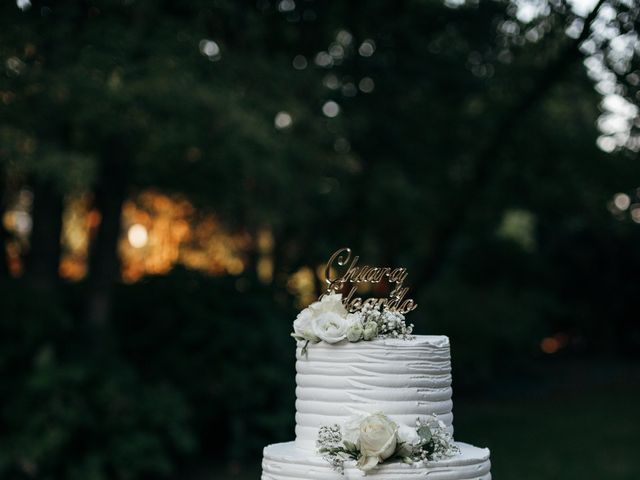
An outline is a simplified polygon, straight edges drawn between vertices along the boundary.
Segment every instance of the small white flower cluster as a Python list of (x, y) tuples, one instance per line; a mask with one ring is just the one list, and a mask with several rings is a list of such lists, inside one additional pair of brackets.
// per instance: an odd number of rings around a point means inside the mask
[(416, 422), (416, 430), (420, 435), (423, 440), (427, 440), (413, 456), (412, 460), (416, 461), (420, 460), (424, 461), (437, 460), (453, 456), (459, 453), (459, 449), (454, 443), (452, 434), (447, 431), (446, 425), (434, 414), (425, 420), (418, 419)]
[(325, 426), (321, 427), (319, 431), (317, 443), (320, 444), (332, 447), (340, 446), (342, 439), (341, 426), (335, 424), (331, 426)]
[(415, 428), (404, 425), (398, 425), (382, 413), (377, 413), (366, 416), (354, 416), (341, 427), (337, 425), (320, 427), (316, 444), (319, 454), (335, 469), (343, 473), (345, 461), (355, 460), (357, 468), (366, 473), (374, 469), (379, 464), (393, 458), (400, 459), (406, 463), (437, 460), (457, 455), (459, 451), (445, 425), (434, 415), (424, 420), (418, 419)]
[(414, 326), (413, 324), (406, 325), (405, 316), (401, 313), (384, 309), (384, 307), (374, 306), (367, 304), (362, 309), (362, 310), (353, 315), (359, 315), (363, 324), (370, 322), (374, 322), (377, 326), (377, 336), (381, 338), (395, 338), (410, 339)]
[(355, 452), (348, 452), (343, 443), (341, 428), (338, 424), (330, 426), (324, 426), (320, 428), (316, 444), (319, 453), (325, 460), (329, 462), (334, 469), (343, 472), (344, 468), (344, 462), (350, 459), (356, 459)]

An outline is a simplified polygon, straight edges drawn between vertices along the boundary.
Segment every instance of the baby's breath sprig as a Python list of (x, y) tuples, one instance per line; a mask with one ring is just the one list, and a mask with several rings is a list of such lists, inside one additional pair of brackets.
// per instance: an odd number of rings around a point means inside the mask
[(348, 460), (357, 460), (358, 456), (358, 452), (354, 445), (349, 444), (349, 442), (343, 442), (341, 428), (338, 424), (330, 426), (323, 426), (319, 429), (316, 445), (319, 454), (336, 470), (342, 473), (344, 472), (344, 462)]
[(421, 439), (419, 446), (414, 452), (411, 459), (414, 461), (429, 461), (438, 460), (451, 457), (459, 453), (459, 449), (455, 444), (451, 433), (447, 431), (446, 426), (435, 414), (425, 419), (416, 419), (416, 430)]
[(387, 310), (382, 306), (373, 306), (366, 304), (359, 313), (363, 324), (373, 321), (377, 326), (377, 336), (380, 338), (399, 338), (407, 340), (412, 338), (412, 334), (414, 326), (413, 324), (406, 325), (405, 316), (398, 312)]

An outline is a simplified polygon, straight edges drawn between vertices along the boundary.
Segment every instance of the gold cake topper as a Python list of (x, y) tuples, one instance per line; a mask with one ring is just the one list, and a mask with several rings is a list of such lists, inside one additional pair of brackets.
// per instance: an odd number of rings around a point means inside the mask
[[(404, 287), (403, 283), (407, 276), (407, 269), (400, 267), (378, 267), (366, 265), (358, 265), (359, 256), (352, 256), (351, 248), (345, 247), (336, 251), (330, 258), (325, 269), (325, 281), (327, 285), (327, 289), (322, 295), (340, 292), (347, 283), (351, 284), (350, 292), (342, 299), (346, 310), (352, 313), (362, 309), (366, 304), (375, 307), (382, 307), (387, 310), (404, 314), (416, 309), (418, 305), (412, 298), (405, 299), (410, 287)], [(388, 297), (363, 299), (355, 296), (360, 283), (376, 284), (386, 279), (392, 289)], [(333, 273), (337, 273), (336, 277), (332, 278)], [(342, 267), (348, 266), (345, 272)]]

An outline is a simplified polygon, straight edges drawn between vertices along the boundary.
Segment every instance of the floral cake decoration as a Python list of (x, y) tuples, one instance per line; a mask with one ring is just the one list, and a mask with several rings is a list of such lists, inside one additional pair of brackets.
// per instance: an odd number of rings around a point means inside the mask
[[(305, 342), (302, 354), (306, 354), (309, 343), (325, 342), (331, 344), (347, 341), (351, 342), (368, 341), (378, 338), (411, 338), (413, 324), (407, 325), (404, 315), (418, 307), (413, 299), (406, 298), (409, 288), (404, 286), (408, 270), (400, 267), (380, 267), (358, 264), (359, 256), (353, 256), (350, 249), (345, 247), (336, 251), (330, 258), (325, 268), (325, 279), (327, 289), (318, 300), (300, 312), (294, 322), (292, 335), (296, 340)], [(357, 296), (358, 286), (363, 283), (376, 284), (386, 282), (392, 287), (388, 297), (363, 299)], [(345, 298), (339, 291), (347, 288), (348, 294)]]
[(372, 471), (380, 464), (390, 460), (397, 459), (409, 464), (438, 460), (456, 455), (459, 451), (445, 425), (436, 415), (416, 420), (416, 426), (398, 425), (382, 412), (368, 415), (357, 415), (352, 417), (343, 425), (324, 426), (320, 428), (316, 443), (318, 453), (337, 471), (344, 472), (344, 464), (348, 461), (355, 461), (356, 467), (365, 473)]
[(306, 353), (306, 349), (309, 343), (315, 343), (324, 342), (333, 344), (344, 341), (355, 342), (372, 340), (376, 338), (398, 338), (409, 339), (413, 330), (413, 324), (407, 325), (403, 314), (378, 307), (366, 305), (359, 311), (352, 313), (348, 313), (343, 303), (341, 294), (327, 294), (300, 312), (294, 322), (292, 337), (300, 341), (304, 341), (303, 353)]

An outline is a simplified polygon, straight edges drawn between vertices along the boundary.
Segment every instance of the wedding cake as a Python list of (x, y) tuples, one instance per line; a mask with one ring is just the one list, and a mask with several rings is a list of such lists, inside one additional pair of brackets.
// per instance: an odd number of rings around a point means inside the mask
[[(408, 289), (401, 287), (407, 270), (356, 265), (359, 257), (354, 257), (346, 273), (335, 278), (335, 270), (347, 264), (352, 259), (350, 249), (342, 249), (332, 256), (326, 271), (328, 290), (319, 300), (300, 312), (293, 325), (296, 341), (296, 441), (271, 445), (265, 448), (262, 466), (262, 480), (323, 480), (360, 478), (364, 475), (386, 480), (431, 479), (436, 480), (491, 480), (489, 450), (453, 441), (453, 427), (450, 348), (447, 336), (412, 335), (413, 325), (406, 324), (404, 315), (418, 306), (410, 299), (405, 300)], [(358, 284), (386, 281), (394, 287), (388, 298), (363, 300), (354, 296)], [(346, 297), (337, 292), (350, 283), (355, 285)]]

